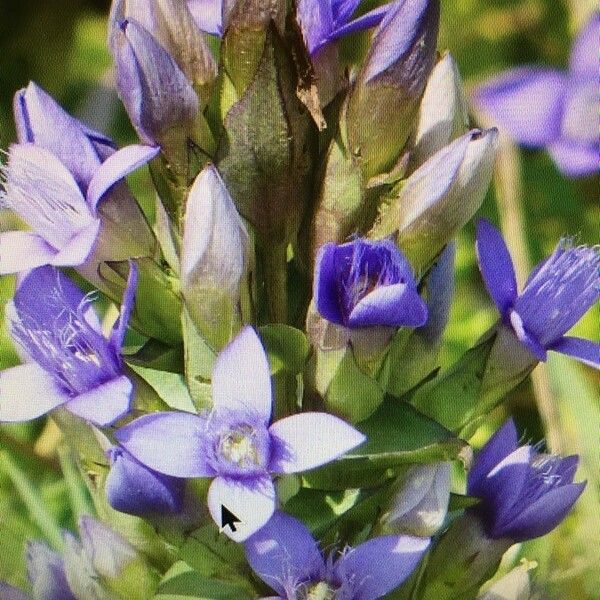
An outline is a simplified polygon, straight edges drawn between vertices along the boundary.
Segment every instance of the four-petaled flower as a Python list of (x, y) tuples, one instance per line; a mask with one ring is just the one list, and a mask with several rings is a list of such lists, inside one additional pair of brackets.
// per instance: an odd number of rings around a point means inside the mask
[(482, 498), (482, 502), (471, 510), (481, 518), (487, 533), (493, 539), (508, 538), (518, 543), (544, 535), (553, 529), (563, 520), (585, 488), (586, 482), (572, 484), (578, 462), (578, 455), (562, 458), (558, 456), (539, 453), (530, 445), (518, 446), (517, 432), (513, 420), (509, 419), (494, 435), (479, 453), (468, 476), (467, 494)]
[(47, 266), (32, 270), (22, 281), (15, 294), (13, 304), (8, 311), (11, 318), (11, 333), (26, 355), (27, 363), (0, 372), (0, 421), (26, 421), (40, 416), (61, 405), (86, 420), (100, 426), (110, 425), (128, 412), (133, 389), (131, 381), (124, 375), (120, 350), (133, 304), (137, 278), (137, 268), (131, 263), (127, 286), (124, 296), (120, 316), (107, 340), (103, 335), (98, 317), (90, 305), (90, 299), (64, 275), (54, 267)]
[(376, 600), (399, 586), (413, 571), (429, 546), (430, 540), (406, 535), (393, 535), (374, 538), (354, 548), (346, 549), (336, 560), (333, 556), (325, 560), (309, 530), (295, 518), (277, 511), (266, 525), (245, 542), (246, 559), (257, 575), (279, 594), (276, 600)]
[(320, 248), (316, 261), (313, 295), (318, 313), (328, 321), (351, 329), (374, 326), (398, 327), (402, 326), (417, 327), (424, 325), (427, 320), (427, 306), (419, 295), (410, 265), (404, 256), (391, 240), (369, 241), (362, 238), (340, 245), (329, 243)]
[(331, 461), (363, 442), (365, 436), (339, 418), (326, 413), (306, 412), (283, 418), (271, 424), (272, 396), (269, 364), (260, 340), (251, 327), (246, 327), (217, 357), (212, 376), (213, 411), (206, 415), (172, 412), (157, 413), (143, 416), (115, 432), (115, 437), (124, 448), (140, 462), (158, 472), (177, 477), (214, 477), (208, 492), (208, 507), (215, 522), (221, 526), (223, 514), (228, 511), (240, 520), (235, 525), (223, 527), (224, 532), (235, 541), (243, 541), (267, 522), (275, 509), (275, 491), (271, 475), (301, 472)]
[(349, 34), (366, 30), (379, 24), (389, 8), (389, 4), (378, 7), (357, 18), (351, 19), (361, 0), (299, 0), (297, 14), (307, 47), (311, 55), (315, 54), (326, 45)]
[(517, 294), (517, 283), (511, 258), (505, 243), (499, 231), (487, 221), (482, 219), (478, 222), (476, 247), (479, 265), (486, 287), (502, 316), (503, 322), (512, 329), (519, 340), (539, 361), (546, 361), (548, 349), (560, 352), (596, 368), (600, 368), (600, 344), (588, 340), (564, 335), (588, 310), (600, 297), (600, 253), (598, 248), (581, 247), (569, 247), (567, 243), (561, 242), (551, 256), (537, 266), (531, 274), (521, 294)]
[(479, 87), (474, 94), (474, 103), (522, 145), (530, 147), (545, 147), (561, 172), (568, 176), (575, 177), (597, 172), (600, 165), (600, 135), (598, 129), (598, 41), (600, 34), (600, 12), (596, 12), (577, 37), (572, 48), (568, 72), (536, 66), (519, 67), (505, 72)]

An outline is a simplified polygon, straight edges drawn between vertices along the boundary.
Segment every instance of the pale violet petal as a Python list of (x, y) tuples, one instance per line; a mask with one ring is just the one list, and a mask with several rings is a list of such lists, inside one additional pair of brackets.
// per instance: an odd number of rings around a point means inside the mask
[(308, 412), (286, 417), (272, 424), (269, 431), (276, 442), (274, 453), (271, 463), (271, 470), (280, 473), (292, 473), (305, 471), (334, 460), (365, 441), (367, 437), (338, 417), (326, 413)]
[(0, 374), (0, 422), (17, 422), (30, 420), (38, 417), (61, 405), (70, 399), (68, 395), (59, 388), (50, 374), (34, 363), (30, 363), (3, 370)]
[(57, 266), (77, 266), (83, 264), (92, 252), (97, 239), (101, 225), (100, 219), (96, 219), (79, 231), (69, 240), (53, 258), (50, 264)]
[[(228, 479), (221, 477), (217, 477), (212, 482), (208, 492), (207, 503), (212, 517), (223, 533), (236, 542), (243, 542), (267, 523), (275, 510), (275, 491), (274, 486), (270, 478), (266, 477), (242, 479)], [(224, 511), (226, 516), (230, 514), (237, 519), (233, 524), (223, 523)]]
[(50, 263), (58, 251), (51, 246), (39, 235), (33, 232), (25, 231), (10, 231), (0, 234), (0, 275), (15, 273), (41, 266)]
[(219, 354), (216, 360), (212, 376), (212, 385), (213, 401), (215, 410), (230, 410), (248, 412), (257, 415), (267, 424), (271, 418), (272, 396), (270, 370), (265, 351), (254, 329), (248, 326), (243, 328), (236, 338)]
[(66, 406), (70, 412), (84, 419), (101, 427), (110, 425), (127, 414), (129, 410), (133, 388), (131, 381), (123, 375), (100, 385), (89, 391), (78, 395), (71, 399)]

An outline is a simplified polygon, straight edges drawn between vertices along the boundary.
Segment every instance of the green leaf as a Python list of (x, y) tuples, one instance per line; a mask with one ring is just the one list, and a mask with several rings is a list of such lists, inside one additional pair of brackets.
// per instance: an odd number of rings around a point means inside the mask
[(344, 489), (350, 486), (363, 487), (373, 487), (381, 484), (399, 468), (408, 463), (423, 463), (453, 460), (467, 444), (437, 422), (425, 416), (407, 403), (388, 396), (379, 409), (368, 419), (357, 427), (368, 437), (366, 442), (340, 459), (304, 475), (311, 486), (323, 489)]
[(262, 340), (266, 348), (272, 375), (276, 374), (283, 370), (293, 374), (299, 373), (303, 370), (310, 351), (310, 347), (305, 335), (302, 331), (286, 324), (269, 324), (259, 328), (259, 332)]
[(183, 372), (183, 346), (169, 346), (153, 338), (149, 340), (133, 354), (128, 354), (124, 357), (127, 363), (153, 369), (178, 373)]
[(193, 402), (182, 374), (156, 370), (139, 366), (132, 365), (131, 369), (149, 384), (169, 407), (178, 410), (195, 413), (196, 409)]
[(162, 579), (157, 592), (152, 600), (251, 600), (253, 597), (243, 586), (226, 581), (204, 577), (183, 561), (179, 561), (172, 566)]

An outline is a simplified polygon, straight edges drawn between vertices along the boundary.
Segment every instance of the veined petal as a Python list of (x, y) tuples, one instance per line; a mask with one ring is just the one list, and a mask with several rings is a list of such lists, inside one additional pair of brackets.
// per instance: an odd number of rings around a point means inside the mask
[(346, 35), (362, 31), (377, 26), (382, 20), (389, 9), (389, 4), (377, 7), (361, 16), (341, 26), (335, 28), (331, 34), (329, 39), (332, 40), (338, 39)]
[(564, 336), (548, 349), (556, 351), (576, 359), (593, 368), (600, 369), (600, 344), (593, 341), (575, 337)]
[(212, 395), (215, 410), (229, 410), (247, 412), (257, 415), (266, 423), (270, 421), (272, 406), (272, 394), (270, 374), (270, 370), (265, 351), (256, 333), (252, 327), (247, 326), (243, 328), (233, 341), (219, 354), (216, 360), (212, 376)]
[(86, 196), (88, 204), (92, 211), (96, 211), (98, 203), (110, 188), (116, 183), (157, 156), (160, 151), (160, 147), (154, 146), (133, 144), (120, 149), (107, 158), (97, 170), (94, 175), (88, 187)]
[(320, 248), (315, 263), (315, 271), (313, 289), (313, 295), (317, 310), (322, 317), (331, 322), (341, 325), (344, 323), (343, 313), (341, 308), (338, 287), (338, 279), (339, 275), (336, 264), (336, 259), (338, 251), (338, 247), (332, 243), (327, 243)]
[(135, 294), (137, 289), (138, 275), (138, 268), (134, 261), (130, 260), (128, 277), (126, 287), (124, 292), (119, 316), (112, 329), (109, 340), (109, 343), (115, 352), (120, 352), (123, 342), (131, 314), (135, 304)]
[(40, 236), (34, 232), (24, 231), (11, 231), (0, 234), (0, 275), (15, 273), (35, 268), (44, 265), (49, 264), (57, 253), (56, 249), (51, 246)]
[(468, 475), (468, 485), (467, 490), (469, 495), (479, 496), (483, 493), (482, 486), (485, 485), (485, 478), (489, 472), (507, 456), (513, 452), (517, 447), (518, 443), (518, 435), (513, 419), (508, 419), (494, 434), (477, 455), (474, 463)]
[(218, 526), (222, 528), (223, 508), (227, 510), (239, 520), (231, 525), (226, 525), (221, 531), (236, 542), (243, 542), (267, 523), (275, 510), (275, 488), (269, 477), (238, 479), (228, 479), (221, 477), (216, 477), (211, 484), (208, 492), (207, 501), (212, 518)]
[(59, 388), (50, 374), (34, 363), (30, 363), (13, 367), (0, 372), (0, 422), (18, 422), (34, 419), (65, 403), (69, 400), (68, 395)]
[(141, 463), (161, 473), (178, 477), (190, 478), (195, 477), (209, 477), (215, 475), (214, 471), (207, 463), (202, 441), (205, 429), (205, 421), (200, 417), (190, 414), (174, 412), (162, 412), (143, 416), (116, 431), (114, 436), (120, 444)]
[(399, 326), (418, 327), (424, 325), (427, 320), (427, 309), (426, 305), (417, 292), (412, 290), (404, 283), (378, 287), (361, 299), (349, 315), (348, 323), (350, 327), (384, 326), (401, 327)]
[(476, 250), (479, 267), (487, 289), (501, 315), (505, 316), (517, 297), (517, 283), (512, 260), (507, 247), (501, 234), (490, 222), (484, 219), (480, 219), (477, 224), (476, 245)]
[(269, 429), (270, 433), (277, 442), (271, 462), (271, 470), (278, 473), (292, 473), (306, 471), (334, 460), (365, 441), (366, 437), (356, 429), (339, 418), (326, 413), (308, 412), (289, 416), (273, 423)]
[(85, 190), (94, 173), (99, 166), (101, 161), (84, 125), (65, 111), (52, 97), (34, 82), (30, 82), (28, 86), (16, 93), (13, 106), (19, 142), (24, 143), (30, 142), (49, 151), (68, 169), (81, 189)]
[(91, 223), (74, 234), (53, 258), (49, 263), (55, 266), (78, 266), (85, 262), (92, 252), (100, 230), (101, 224), (101, 219), (94, 219)]
[(349, 551), (340, 558), (335, 565), (335, 572), (338, 580), (354, 582), (352, 600), (376, 600), (394, 589), (407, 579), (417, 566), (430, 543), (430, 539), (410, 536), (382, 536), (368, 541)]
[(600, 38), (600, 12), (596, 11), (585, 26), (581, 30), (578, 34), (572, 46), (569, 66), (571, 74), (583, 77), (588, 77), (597, 82), (598, 76), (598, 41)]
[(574, 484), (569, 484), (553, 488), (539, 499), (517, 515), (515, 519), (504, 527), (503, 534), (517, 542), (523, 541), (542, 536), (556, 527), (566, 516), (585, 488), (586, 482)]
[(520, 67), (506, 72), (478, 88), (474, 95), (474, 103), (492, 118), (499, 128), (503, 128), (518, 142), (524, 145), (533, 147), (546, 145), (556, 140), (560, 134), (563, 101), (566, 90), (566, 76), (559, 71), (535, 67)]
[(8, 162), (6, 166), (6, 193), (4, 200), (32, 229), (41, 235), (55, 248), (60, 248), (67, 243), (73, 234), (90, 224), (93, 218), (78, 185), (69, 171), (51, 152), (35, 145), (29, 143), (10, 146)]
[(110, 425), (127, 414), (130, 407), (133, 385), (127, 376), (123, 375), (100, 385), (87, 392), (78, 395), (70, 399), (66, 407), (72, 413), (84, 419), (101, 427)]
[(280, 511), (275, 511), (269, 521), (246, 541), (244, 545), (247, 560), (254, 572), (268, 585), (278, 593), (286, 597), (284, 582), (304, 582), (318, 576), (325, 567), (325, 563), (317, 544), (312, 535), (305, 525), (298, 520)]
[(297, 18), (301, 28), (308, 50), (312, 54), (322, 45), (328, 41), (328, 37), (333, 29), (333, 18), (330, 0), (299, 0), (297, 7)]

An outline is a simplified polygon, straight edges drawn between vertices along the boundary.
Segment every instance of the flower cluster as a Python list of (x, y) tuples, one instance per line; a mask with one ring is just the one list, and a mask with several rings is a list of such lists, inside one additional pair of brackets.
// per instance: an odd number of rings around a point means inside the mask
[[(67, 450), (59, 455), (73, 496), (79, 500), (80, 527), (81, 543), (70, 533), (53, 541), (62, 554), (35, 541), (27, 550), (28, 573), (34, 600), (192, 596), (250, 600), (273, 590), (280, 600), (378, 600), (393, 591), (425, 599), (474, 598), (510, 544), (546, 534), (568, 514), (586, 484), (573, 483), (578, 458), (540, 454), (531, 446), (518, 447), (515, 425), (509, 420), (480, 452), (467, 476), (465, 507), (449, 519), (452, 462), (467, 455), (469, 432), (553, 350), (600, 368), (600, 344), (566, 334), (600, 298), (599, 249), (562, 242), (533, 272), (519, 295), (509, 251), (499, 231), (482, 219), (477, 226), (476, 252), (483, 280), (502, 317), (461, 360), (440, 374), (436, 367), (454, 293), (455, 235), (477, 212), (490, 182), (497, 143), (496, 129), (469, 129), (462, 84), (451, 55), (437, 53), (440, 0), (396, 0), (364, 12), (358, 0), (239, 0), (232, 2), (161, 0), (113, 0), (107, 41), (114, 60), (116, 89), (141, 143), (118, 149), (111, 140), (70, 116), (34, 82), (16, 94), (14, 108), (18, 137), (2, 167), (2, 204), (20, 218), (15, 230), (0, 233), (0, 274), (17, 274), (15, 295), (6, 307), (7, 325), (22, 363), (0, 372), (0, 423), (25, 422), (47, 415), (57, 425)], [(124, 178), (147, 164), (156, 193), (155, 210), (143, 212)], [(361, 32), (371, 42), (349, 71), (341, 56), (339, 39)], [(0, 582), (0, 597), (25, 598), (24, 592)]]

